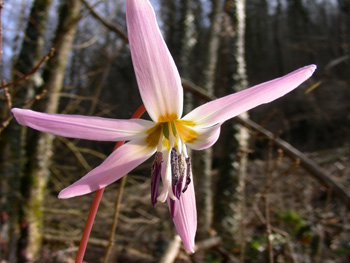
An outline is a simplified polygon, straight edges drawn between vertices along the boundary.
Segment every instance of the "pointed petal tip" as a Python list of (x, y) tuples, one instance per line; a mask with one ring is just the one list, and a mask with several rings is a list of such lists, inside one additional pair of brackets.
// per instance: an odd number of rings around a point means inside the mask
[(59, 199), (67, 199), (84, 195), (94, 192), (104, 187), (100, 187), (92, 188), (86, 185), (75, 185), (73, 184), (61, 190), (58, 196)]
[(67, 199), (71, 197), (65, 195), (63, 192), (63, 190), (59, 193), (58, 198), (59, 199)]
[(179, 118), (182, 114), (183, 104), (183, 90), (179, 73), (171, 54), (163, 38), (159, 28), (154, 10), (149, 0), (128, 0), (126, 3), (126, 20), (129, 39), (129, 45), (135, 73), (141, 97), (149, 115), (153, 121), (157, 122), (159, 118), (165, 114), (176, 114)]
[(185, 248), (187, 252), (191, 253), (191, 254), (195, 253), (195, 244), (190, 244), (192, 245), (184, 245)]
[(309, 69), (311, 74), (312, 75), (317, 68), (317, 65), (313, 64), (303, 67), (306, 69)]
[(21, 112), (25, 111), (29, 111), (31, 110), (16, 108), (12, 108), (11, 111), (14, 116), (14, 117), (19, 124), (23, 125), (24, 121), (23, 123), (21, 116), (20, 115)]
[(68, 199), (79, 195), (75, 195), (71, 193), (68, 189), (69, 187), (66, 188), (60, 191), (59, 195), (58, 196), (59, 199)]

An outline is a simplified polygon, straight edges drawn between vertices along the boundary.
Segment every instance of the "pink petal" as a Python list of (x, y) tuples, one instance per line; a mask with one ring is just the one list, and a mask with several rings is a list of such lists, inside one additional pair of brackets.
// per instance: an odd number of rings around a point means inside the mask
[(141, 96), (144, 104), (151, 118), (156, 122), (163, 116), (163, 117), (175, 114), (177, 118), (181, 117), (183, 105), (183, 91), (179, 74), (173, 59), (165, 43), (158, 26), (153, 8), (148, 0), (126, 0), (126, 17), (129, 42), (134, 68)]
[(138, 139), (140, 140), (131, 141), (125, 144), (112, 153), (102, 164), (91, 171), (79, 180), (61, 191), (58, 198), (69, 198), (86, 194), (100, 189), (116, 181), (128, 173), (136, 167), (152, 156), (156, 149), (147, 146), (144, 139)]
[(55, 135), (66, 137), (102, 141), (116, 141), (131, 140), (137, 138), (145, 134), (148, 129), (152, 128), (155, 124), (149, 121), (138, 119), (133, 119), (123, 120), (95, 117), (75, 115), (53, 114), (42, 113), (29, 110), (14, 108), (12, 112), (19, 124), (24, 125), (43, 132), (51, 133)]
[(242, 91), (224, 97), (207, 103), (195, 109), (184, 117), (183, 119), (193, 121), (198, 125), (204, 127), (209, 127), (219, 123), (221, 123), (259, 105), (270, 102), (280, 97), (293, 90), (310, 77), (316, 69), (316, 65), (310, 65), (292, 72), (282, 77), (263, 83)]
[(219, 138), (221, 125), (216, 125), (216, 126), (208, 128), (194, 128), (193, 130), (199, 134), (193, 141), (189, 142), (186, 143), (187, 146), (192, 149), (197, 150), (202, 150), (211, 147), (217, 140)]
[(176, 201), (177, 208), (176, 206), (177, 211), (173, 219), (174, 224), (178, 234), (181, 238), (185, 248), (188, 251), (194, 253), (195, 243), (195, 237), (197, 229), (197, 216), (196, 207), (195, 194), (193, 185), (192, 181), (188, 186), (187, 190), (180, 196), (180, 200)]

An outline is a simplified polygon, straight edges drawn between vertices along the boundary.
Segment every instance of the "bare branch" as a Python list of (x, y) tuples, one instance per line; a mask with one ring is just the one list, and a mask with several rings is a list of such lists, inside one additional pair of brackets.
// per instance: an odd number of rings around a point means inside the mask
[(106, 249), (103, 261), (105, 263), (107, 263), (111, 253), (113, 247), (115, 242), (115, 234), (117, 226), (119, 215), (121, 203), (121, 201), (126, 180), (127, 176), (125, 175), (121, 180), (119, 184), (119, 187), (117, 197), (115, 203), (113, 220), (110, 232), (107, 249)]
[(40, 61), (30, 72), (26, 74), (22, 77), (14, 81), (0, 87), (0, 90), (11, 86), (16, 85), (26, 80), (35, 73), (39, 70), (43, 63), (44, 63), (52, 57), (54, 53), (55, 49), (53, 48), (51, 48), (47, 55), (44, 56)]
[(79, 150), (76, 146), (76, 145), (66, 138), (58, 136), (57, 138), (65, 144), (72, 152), (81, 165), (82, 165), (87, 172), (91, 170), (92, 169), (91, 167), (86, 160)]
[(85, 6), (91, 13), (93, 17), (94, 17), (98, 20), (106, 27), (112, 31), (116, 33), (121, 36), (122, 39), (126, 42), (128, 42), (128, 39), (127, 34), (123, 28), (119, 25), (117, 24), (113, 24), (103, 19), (85, 0), (81, 0), (82, 2)]
[(166, 250), (162, 256), (159, 261), (161, 263), (173, 263), (175, 260), (179, 252), (181, 243), (181, 238), (177, 235), (175, 235), (173, 239), (169, 244)]
[(2, 37), (3, 33), (2, 24), (2, 12), (4, 5), (3, 1), (1, 0), (0, 3), (0, 64), (1, 62), (3, 52), (2, 47)]
[[(274, 143), (275, 145), (283, 150), (287, 156), (295, 160), (300, 160), (300, 165), (305, 169), (316, 179), (323, 185), (332, 189), (336, 197), (340, 199), (349, 209), (350, 207), (350, 195), (346, 192), (348, 191), (332, 178), (332, 176), (315, 162), (304, 154), (285, 141), (281, 139), (276, 137), (273, 133), (262, 127), (260, 125), (249, 119), (243, 119), (238, 116), (233, 119), (234, 121), (246, 127), (263, 135)], [(203, 89), (187, 80), (182, 80), (182, 83), (185, 90), (192, 92), (197, 95), (205, 101), (209, 101), (215, 99), (215, 97), (210, 95)]]
[(10, 109), (12, 108), (12, 100), (11, 95), (8, 90), (8, 88), (5, 88), (4, 91), (4, 95), (6, 104), (9, 110)]
[[(44, 89), (41, 93), (37, 95), (31, 100), (25, 104), (22, 108), (29, 108), (35, 101), (40, 100), (46, 93), (48, 91)], [(7, 119), (0, 123), (0, 135), (6, 127), (7, 127), (13, 118), (13, 116), (14, 115), (10, 114)], [(12, 105), (12, 103), (10, 102), (8, 102), (8, 105)], [(4, 90), (8, 89), (5, 86)], [(6, 98), (6, 94), (5, 92), (5, 96)]]

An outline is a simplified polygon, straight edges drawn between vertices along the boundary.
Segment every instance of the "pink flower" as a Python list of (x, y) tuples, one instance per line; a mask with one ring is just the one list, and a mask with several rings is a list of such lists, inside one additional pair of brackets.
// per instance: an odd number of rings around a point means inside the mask
[[(187, 147), (196, 150), (206, 149), (214, 144), (219, 137), (221, 125), (227, 120), (232, 118), (243, 112), (262, 104), (270, 102), (284, 95), (294, 89), (311, 76), (316, 69), (315, 65), (307, 66), (281, 77), (207, 103), (195, 109), (181, 118), (183, 109), (183, 90), (177, 68), (160, 32), (153, 9), (148, 0), (126, 0), (126, 18), (131, 54), (140, 93), (146, 109), (152, 121), (137, 119), (122, 120), (72, 115), (49, 114), (20, 109), (11, 109), (18, 123), (42, 131), (65, 137), (104, 141), (129, 141), (114, 152), (100, 165), (79, 180), (60, 192), (59, 198), (68, 198), (86, 194), (102, 188), (116, 181), (155, 154), (155, 158), (152, 167), (151, 201), (154, 206), (159, 201), (163, 202), (167, 200), (176, 229), (188, 251), (194, 252), (194, 243), (197, 226), (197, 217), (190, 159), (187, 153)], [(162, 191), (158, 192), (160, 177), (162, 181)]]

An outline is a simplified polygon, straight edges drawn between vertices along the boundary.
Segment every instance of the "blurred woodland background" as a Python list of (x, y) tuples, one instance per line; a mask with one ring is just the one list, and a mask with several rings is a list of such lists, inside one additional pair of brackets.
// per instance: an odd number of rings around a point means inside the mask
[[(220, 139), (210, 151), (192, 152), (198, 214), (197, 252), (190, 256), (181, 247), (174, 230), (166, 204), (158, 204), (155, 210), (150, 203), (150, 160), (128, 175), (122, 196), (119, 181), (106, 189), (96, 219), (85, 258), (86, 262), (230, 262), (343, 263), (350, 261), (350, 0), (151, 0), (164, 36), (181, 74), (185, 91), (185, 111), (216, 97), (222, 96), (277, 77), (307, 64), (317, 64), (318, 68), (313, 77), (296, 90), (275, 102), (261, 106), (225, 124)], [(12, 107), (31, 108), (39, 111), (100, 116), (114, 118), (128, 118), (141, 104), (127, 41), (123, 0), (5, 0), (1, 5), (1, 29), (0, 146), (0, 262), (73, 262), (91, 203), (94, 194), (66, 200), (57, 199), (58, 192), (101, 163), (112, 150), (115, 144), (68, 139), (37, 132), (18, 125), (8, 110)], [(118, 218), (116, 237), (110, 239), (111, 225)], [(117, 195), (121, 198), (118, 217), (114, 217)], [(106, 247), (112, 247), (111, 253), (106, 255)]]

